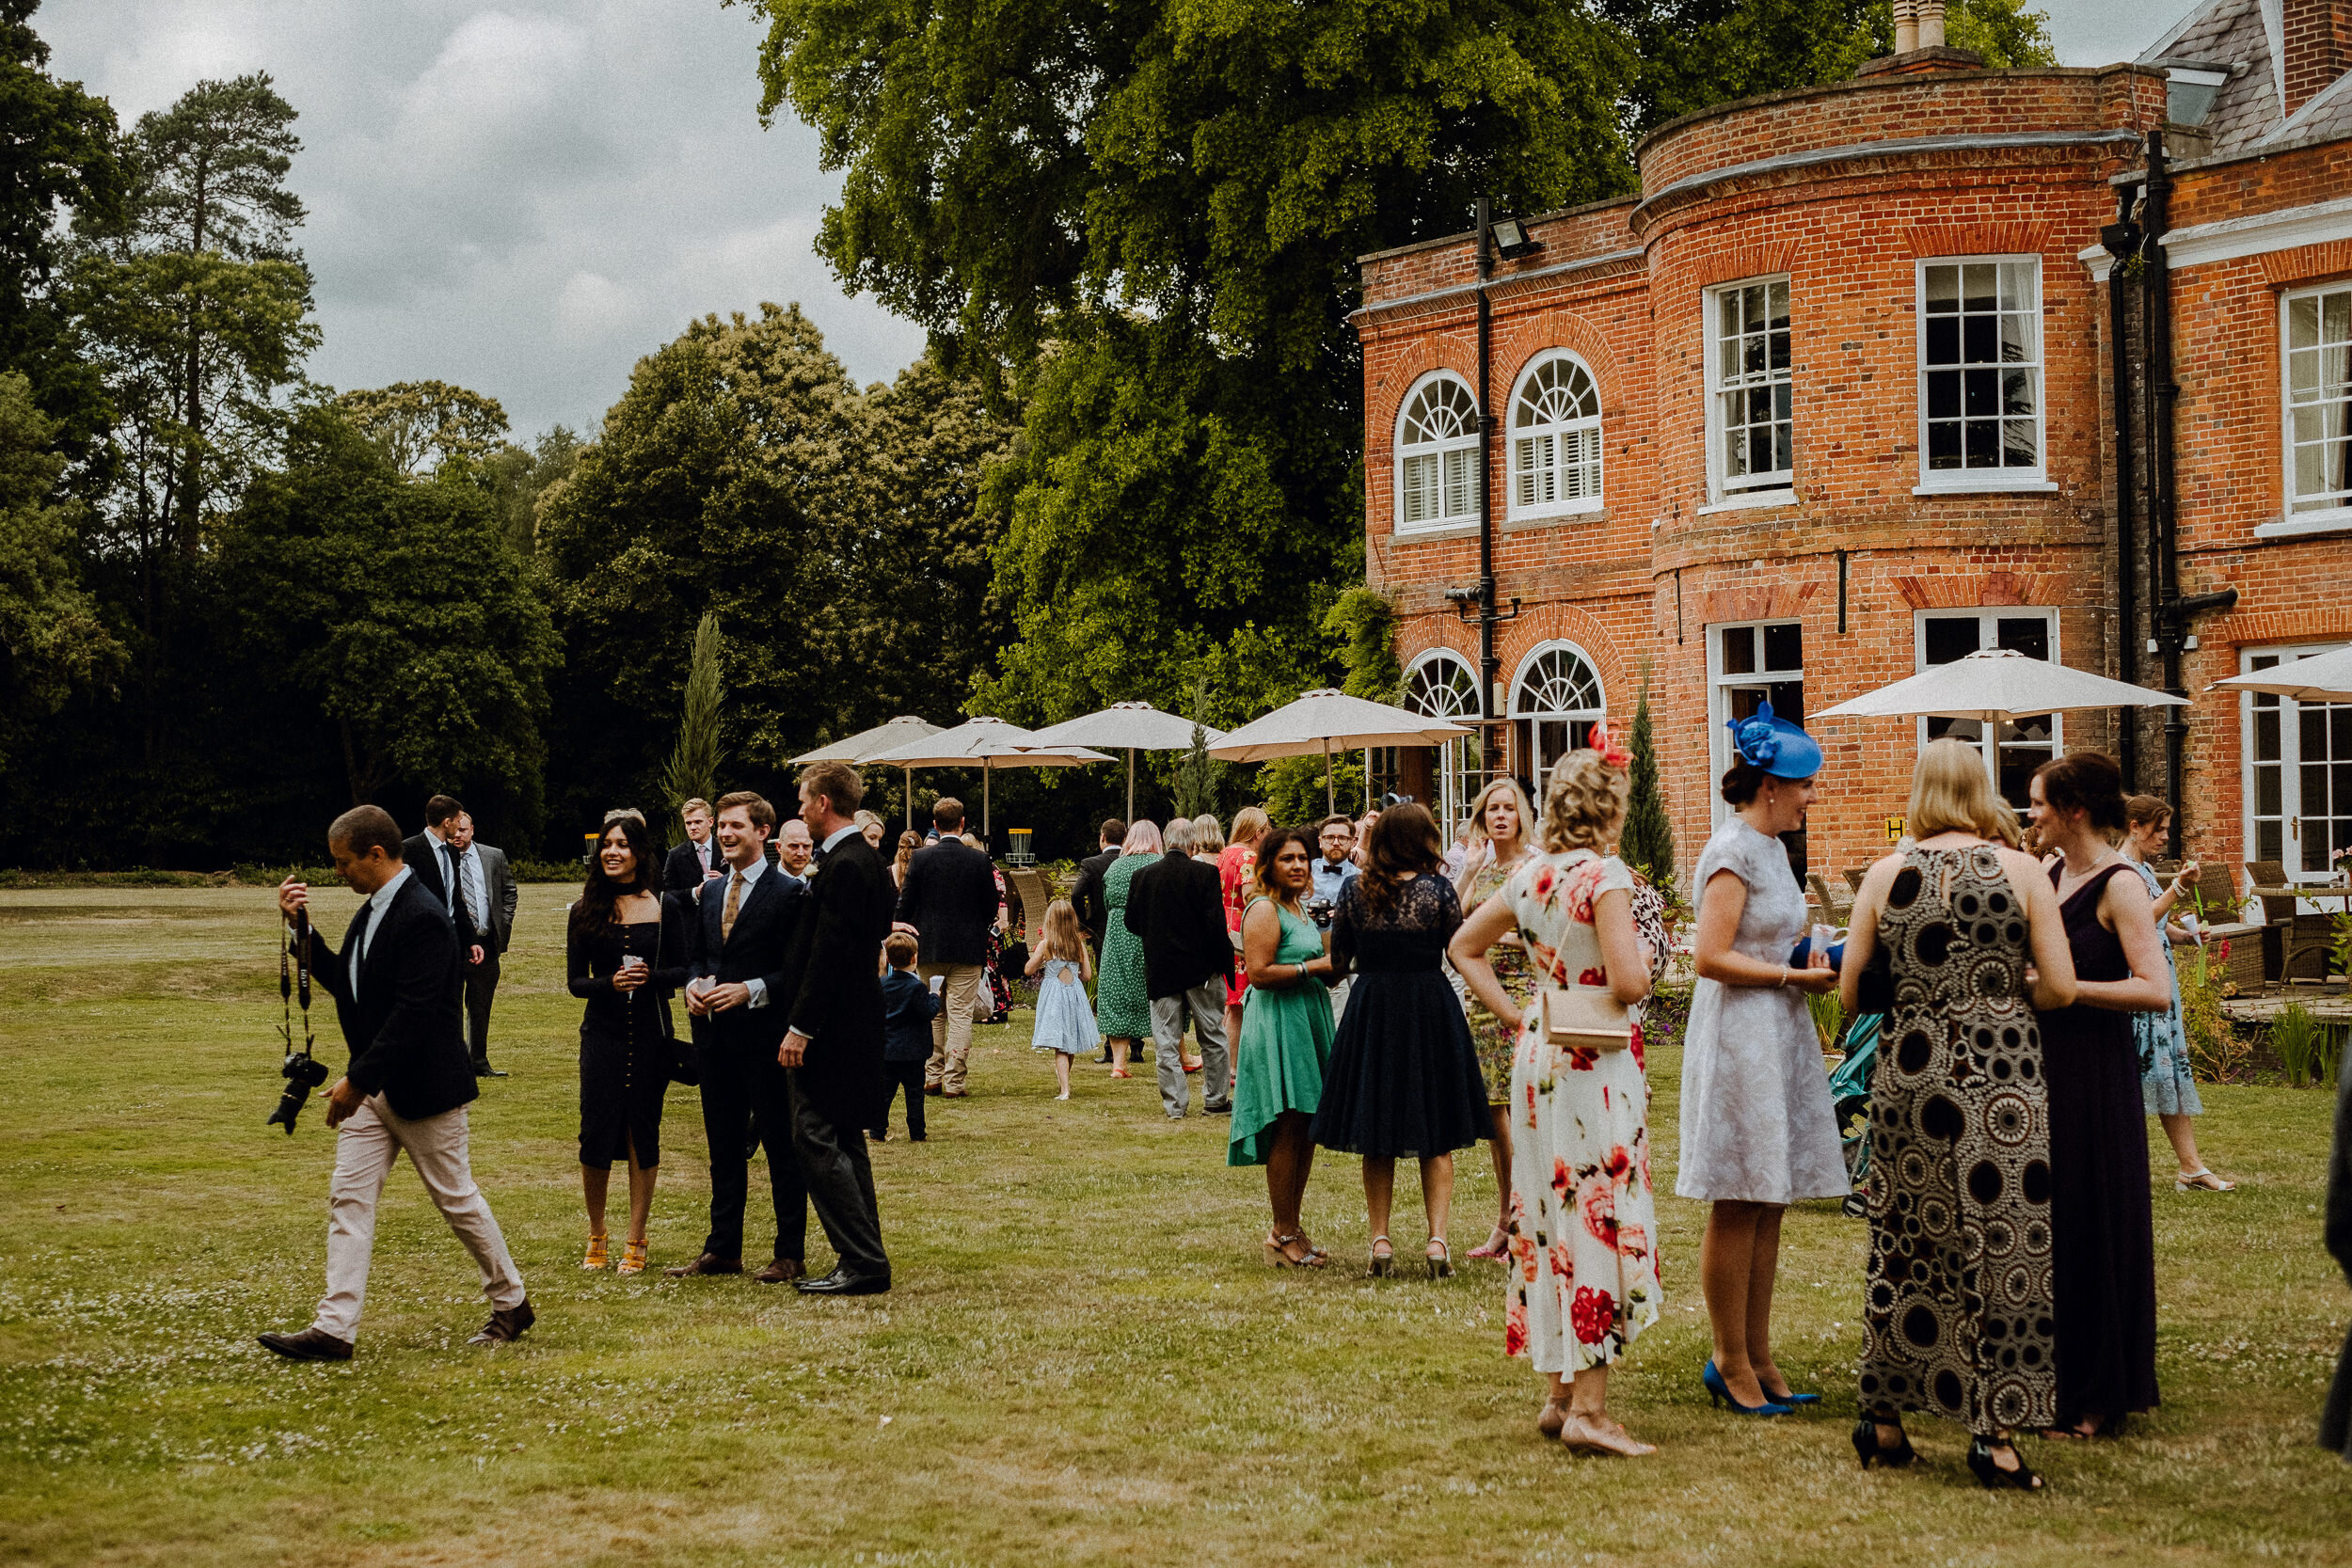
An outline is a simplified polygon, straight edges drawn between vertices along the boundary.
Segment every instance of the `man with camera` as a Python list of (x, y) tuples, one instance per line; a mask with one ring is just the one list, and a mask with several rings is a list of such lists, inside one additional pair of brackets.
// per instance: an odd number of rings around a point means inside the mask
[[(403, 840), (390, 815), (374, 806), (358, 806), (334, 819), (328, 844), (338, 875), (363, 900), (340, 954), (310, 934), (306, 956), (310, 970), (336, 1001), (339, 1022), (352, 1055), (346, 1073), (326, 1091), (328, 1126), (339, 1131), (330, 1204), (326, 1291), (311, 1325), (298, 1333), (262, 1333), (262, 1345), (294, 1360), (345, 1360), (351, 1356), (369, 1274), (378, 1198), (397, 1155), (405, 1150), (436, 1206), (477, 1261), (494, 1312), (469, 1343), (495, 1344), (512, 1341), (536, 1318), (496, 1221), (470, 1174), (466, 1105), (479, 1094), (468, 1052), (459, 1006), (460, 939), (445, 906), (429, 893), (405, 861)], [(309, 887), (290, 878), (279, 889), (280, 911), (290, 922), (309, 908)]]

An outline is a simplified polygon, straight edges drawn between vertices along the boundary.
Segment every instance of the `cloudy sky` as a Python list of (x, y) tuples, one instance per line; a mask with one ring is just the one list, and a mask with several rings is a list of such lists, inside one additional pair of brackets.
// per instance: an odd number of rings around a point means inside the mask
[[(325, 341), (311, 373), (345, 389), (424, 377), (451, 380), (500, 398), (522, 435), (563, 421), (588, 432), (623, 389), (630, 365), (699, 314), (798, 300), (860, 382), (889, 378), (922, 348), (921, 330), (842, 292), (811, 249), (817, 222), (838, 180), (818, 170), (814, 135), (787, 115), (763, 133), (755, 115), (756, 20), (716, 0), (543, 0), (491, 7), (464, 0), (49, 0), (33, 23), (53, 46), (52, 71), (108, 97), (126, 124), (203, 79), (265, 69), (297, 110), (305, 147), (291, 179), (311, 213), (302, 242), (314, 273)], [(2129, 57), (2153, 40), (2187, 0), (2045, 0), (2061, 59), (2074, 65)]]

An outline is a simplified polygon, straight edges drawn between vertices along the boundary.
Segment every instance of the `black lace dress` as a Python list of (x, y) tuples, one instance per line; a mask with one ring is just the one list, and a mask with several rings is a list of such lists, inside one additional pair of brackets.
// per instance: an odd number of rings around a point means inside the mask
[(1335, 978), (1358, 974), (1335, 1039), (1311, 1135), (1323, 1148), (1371, 1157), (1422, 1158), (1444, 1154), (1477, 1143), (1492, 1131), (1487, 1094), (1463, 1009), (1442, 970), (1443, 949), (1464, 918), (1454, 888), (1441, 877), (1426, 873), (1397, 889), (1390, 907), (1378, 909), (1366, 895), (1367, 878), (1351, 879), (1339, 895), (1330, 932)]
[[(612, 924), (591, 934), (573, 929), (567, 937), (567, 976), (570, 994), (586, 1002), (580, 1031), (580, 1120), (579, 1155), (581, 1164), (606, 1169), (628, 1161), (632, 1144), (640, 1165), (650, 1168), (660, 1164), (660, 1127), (672, 1068), (675, 1032), (670, 999), (689, 979), (687, 905), (675, 895), (664, 894), (660, 923)], [(609, 984), (624, 954), (644, 959), (651, 971), (647, 984), (630, 992), (617, 991)]]

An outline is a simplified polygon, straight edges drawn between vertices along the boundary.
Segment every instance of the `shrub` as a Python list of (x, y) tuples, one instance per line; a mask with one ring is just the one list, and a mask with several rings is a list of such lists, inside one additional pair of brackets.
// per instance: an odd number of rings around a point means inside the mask
[(2210, 972), (2211, 954), (2201, 948), (2193, 959), (2181, 964), (2178, 971), (2181, 1012), (2188, 1047), (2193, 1076), (2201, 1082), (2223, 1083), (2233, 1081), (2243, 1070), (2252, 1047), (2239, 1036), (2222, 1007), (2222, 995), (2217, 979)]

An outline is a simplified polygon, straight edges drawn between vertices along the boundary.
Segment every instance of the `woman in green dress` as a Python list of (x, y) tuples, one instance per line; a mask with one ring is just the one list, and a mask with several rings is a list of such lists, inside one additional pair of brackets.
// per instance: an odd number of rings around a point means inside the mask
[(1301, 905), (1311, 881), (1315, 845), (1309, 828), (1274, 829), (1259, 843), (1242, 933), (1248, 981), (1238, 1043), (1228, 1166), (1265, 1165), (1274, 1227), (1263, 1243), (1267, 1261), (1274, 1266), (1323, 1267), (1327, 1257), (1305, 1236), (1299, 1213), (1314, 1151), (1309, 1125), (1319, 1101), (1336, 1031), (1327, 978), (1332, 967), (1320, 933)]
[(1121, 856), (1104, 872), (1104, 882), (1106, 933), (1100, 963), (1096, 1006), (1098, 1023), (1113, 1049), (1113, 1078), (1130, 1078), (1129, 1054), (1136, 1040), (1152, 1036), (1151, 1013), (1142, 941), (1128, 929), (1124, 916), (1133, 879), (1142, 869), (1155, 863), (1162, 852), (1162, 838), (1155, 823), (1141, 819), (1132, 825), (1121, 846)]
[[(1489, 784), (1471, 805), (1471, 847), (1455, 886), (1466, 922), (1486, 899), (1502, 892), (1523, 863), (1535, 829), (1535, 814), (1517, 781), (1506, 777)], [(1464, 987), (1466, 1015), (1486, 1087), (1492, 1130), (1488, 1140), (1497, 1174), (1500, 1205), (1497, 1222), (1487, 1241), (1467, 1254), (1473, 1259), (1502, 1259), (1507, 1256), (1512, 1205), (1511, 1078), (1518, 1034)], [(1487, 955), (1498, 981), (1522, 1010), (1533, 997), (1534, 974), (1515, 927)]]

